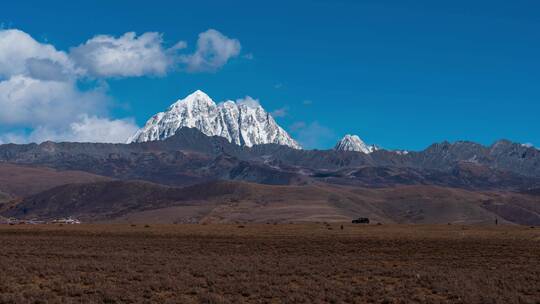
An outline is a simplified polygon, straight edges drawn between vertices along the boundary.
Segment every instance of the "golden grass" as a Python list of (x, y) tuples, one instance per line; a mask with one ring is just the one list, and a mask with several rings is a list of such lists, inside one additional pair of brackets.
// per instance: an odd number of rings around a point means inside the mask
[(398, 303), (540, 303), (540, 229), (520, 226), (466, 226), (346, 225), (321, 223), (301, 225), (246, 224), (228, 225), (160, 225), (0, 226), (0, 303), (96, 303)]

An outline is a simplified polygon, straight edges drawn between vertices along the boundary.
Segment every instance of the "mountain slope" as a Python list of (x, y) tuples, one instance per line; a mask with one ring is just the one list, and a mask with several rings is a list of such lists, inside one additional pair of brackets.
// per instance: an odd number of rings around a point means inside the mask
[(376, 222), (393, 223), (484, 223), (493, 223), (496, 217), (503, 223), (540, 225), (540, 196), (500, 192), (474, 192), (454, 188), (430, 186), (410, 186), (374, 189), (355, 187), (341, 187), (319, 184), (307, 186), (275, 186), (236, 182), (210, 182), (183, 188), (168, 187), (144, 182), (111, 181), (95, 183), (67, 185), (57, 187), (27, 198), (1, 214), (6, 217), (51, 219), (59, 217), (74, 216), (89, 222), (97, 221), (157, 223), (214, 222), (262, 222), (349, 221), (353, 218), (365, 216)]
[[(77, 216), (86, 220), (114, 218), (133, 211), (158, 208), (172, 205), (176, 202), (187, 200), (189, 191), (141, 181), (112, 181), (110, 182), (103, 182), (80, 184), (70, 184), (57, 187), (29, 197), (5, 212), (8, 216), (23, 217), (37, 217), (47, 219), (52, 219), (58, 217)], [(210, 195), (201, 193), (199, 195), (191, 193), (191, 198), (202, 201)]]
[(347, 134), (337, 143), (334, 149), (340, 151), (351, 151), (360, 152), (368, 154), (378, 150), (377, 146), (371, 145), (367, 145), (361, 140), (359, 136)]
[(65, 171), (39, 166), (24, 166), (5, 163), (0, 163), (0, 201), (8, 197), (23, 197), (41, 192), (45, 190), (66, 184), (79, 183), (84, 183), (110, 180), (110, 178), (80, 171), (69, 170)]
[(254, 145), (273, 143), (299, 149), (300, 147), (275, 121), (259, 104), (239, 103), (228, 101), (218, 104), (202, 91), (197, 91), (183, 99), (178, 101), (169, 107), (167, 111), (158, 113), (148, 120), (145, 126), (130, 138), (127, 142), (142, 142), (166, 139), (174, 135), (179, 128), (196, 128), (206, 135), (211, 136), (220, 136), (225, 138), (230, 142), (238, 145), (250, 147)]
[(12, 198), (9, 194), (1, 192), (0, 193), (0, 205), (1, 205), (6, 202), (7, 202)]
[(528, 147), (518, 143), (514, 143), (507, 140), (500, 140), (489, 146), (484, 146), (473, 142), (463, 141), (452, 143), (447, 142), (437, 143), (420, 152), (412, 152), (408, 153), (406, 158), (411, 166), (443, 170), (449, 169), (459, 162), (463, 162), (480, 165), (484, 165), (504, 171), (508, 171), (518, 173), (525, 176), (531, 176), (540, 177), (540, 150), (532, 147)]
[(0, 161), (29, 165), (47, 166), (63, 170), (78, 170), (125, 180), (136, 179), (177, 186), (189, 185), (217, 179), (228, 180), (239, 180), (269, 184), (302, 184), (314, 182), (328, 182), (336, 184), (376, 187), (417, 184), (459, 187), (467, 189), (523, 191), (532, 188), (540, 188), (540, 154), (538, 150), (517, 144), (504, 142), (488, 147), (466, 142), (436, 144), (423, 151), (404, 154), (380, 149), (369, 154), (348, 151), (322, 150), (300, 150), (281, 145), (269, 144), (245, 147), (230, 143), (225, 138), (217, 136), (208, 137), (195, 128), (180, 128), (173, 136), (161, 141), (127, 144), (53, 143), (18, 145), (0, 145)]

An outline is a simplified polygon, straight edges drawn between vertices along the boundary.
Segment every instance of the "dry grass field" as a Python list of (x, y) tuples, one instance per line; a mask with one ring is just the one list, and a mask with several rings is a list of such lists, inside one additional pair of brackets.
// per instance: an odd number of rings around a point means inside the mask
[(152, 225), (0, 226), (0, 303), (540, 303), (540, 229), (522, 226), (394, 225), (346, 225), (319, 224), (241, 225)]

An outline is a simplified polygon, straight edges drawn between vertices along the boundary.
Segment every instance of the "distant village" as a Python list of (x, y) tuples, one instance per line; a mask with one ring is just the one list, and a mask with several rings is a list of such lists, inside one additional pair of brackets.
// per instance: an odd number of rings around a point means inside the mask
[(55, 224), (65, 224), (70, 225), (81, 224), (80, 220), (69, 217), (67, 218), (63, 218), (51, 220), (47, 221), (47, 220), (32, 219), (28, 220), (24, 219), (9, 218), (3, 221), (0, 221), (0, 224), (11, 225), (32, 225)]

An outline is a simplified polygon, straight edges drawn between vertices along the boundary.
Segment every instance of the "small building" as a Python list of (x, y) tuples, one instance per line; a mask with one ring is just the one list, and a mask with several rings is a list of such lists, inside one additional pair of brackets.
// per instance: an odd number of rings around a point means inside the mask
[(81, 221), (77, 219), (74, 219), (70, 217), (68, 218), (56, 219), (51, 222), (53, 224), (69, 224), (67, 225), (76, 224), (81, 224)]

